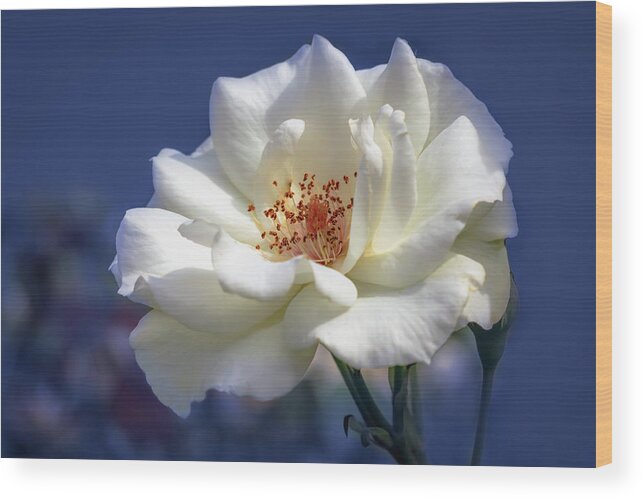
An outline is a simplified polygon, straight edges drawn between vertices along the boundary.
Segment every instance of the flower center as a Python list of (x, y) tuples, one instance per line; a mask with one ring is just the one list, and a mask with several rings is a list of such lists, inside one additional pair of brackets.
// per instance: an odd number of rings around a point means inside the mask
[[(305, 173), (298, 183), (289, 182), (285, 191), (281, 190), (277, 180), (273, 180), (272, 184), (276, 191), (277, 196), (273, 206), (264, 210), (262, 214), (256, 215), (256, 210), (253, 204), (248, 206), (248, 211), (252, 212), (258, 225), (265, 229), (261, 235), (262, 243), (255, 246), (257, 250), (271, 254), (279, 258), (287, 258), (303, 255), (312, 260), (323, 265), (331, 265), (344, 254), (348, 246), (351, 220), (350, 213), (353, 207), (351, 178), (345, 175), (341, 181), (332, 178), (322, 185), (318, 185), (314, 174)], [(357, 171), (352, 176), (357, 177)]]

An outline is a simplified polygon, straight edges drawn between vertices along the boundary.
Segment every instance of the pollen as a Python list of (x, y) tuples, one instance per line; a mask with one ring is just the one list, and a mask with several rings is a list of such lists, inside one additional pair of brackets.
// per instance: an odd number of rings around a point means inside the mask
[[(353, 204), (351, 178), (345, 175), (339, 180), (330, 178), (325, 184), (319, 184), (316, 179), (316, 175), (306, 172), (299, 181), (288, 182), (288, 191), (275, 190), (278, 197), (271, 206), (254, 215), (255, 221), (262, 231), (260, 244), (256, 245), (256, 249), (279, 259), (283, 259), (303, 255), (315, 262), (328, 266), (345, 255), (348, 245)], [(248, 212), (255, 212), (255, 205), (248, 205)], [(277, 188), (278, 180), (272, 180), (272, 185)]]

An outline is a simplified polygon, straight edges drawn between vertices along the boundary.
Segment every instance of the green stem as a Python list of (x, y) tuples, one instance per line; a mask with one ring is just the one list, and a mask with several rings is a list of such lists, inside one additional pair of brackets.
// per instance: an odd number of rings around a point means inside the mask
[(416, 430), (420, 435), (423, 433), (423, 424), (422, 401), (421, 392), (419, 388), (418, 373), (418, 368), (417, 364), (413, 364), (409, 369), (410, 375), (411, 405), (412, 413), (413, 413)]
[(415, 438), (417, 435), (410, 431), (413, 426), (412, 415), (409, 411), (408, 401), (409, 381), (409, 367), (405, 366), (394, 366), (389, 369), (389, 374), (391, 378), (390, 382), (392, 394), (392, 407), (394, 435), (393, 436), (394, 448), (407, 463), (416, 465), (418, 456), (415, 450), (416, 445)]
[(403, 392), (397, 392), (401, 399), (395, 400), (396, 393), (393, 389), (394, 399), (393, 403), (394, 419), (394, 425), (390, 424), (375, 402), (360, 371), (352, 368), (334, 356), (336, 363), (346, 385), (367, 427), (381, 429), (387, 432), (390, 437), (390, 444), (384, 445), (380, 443), (381, 447), (388, 451), (398, 464), (425, 464), (426, 460), (421, 448), (422, 444), (415, 433), (405, 431), (406, 421), (414, 428), (413, 422), (409, 420), (409, 414), (405, 412), (406, 404), (406, 388), (408, 377), (408, 367), (393, 368), (400, 369), (395, 376), (395, 382)]
[(393, 424), (394, 430), (398, 435), (402, 435), (404, 430), (406, 413), (408, 412), (407, 407), (408, 383), (408, 368), (403, 366), (397, 366), (390, 368), (392, 371), (392, 386)]
[(495, 366), (483, 369), (482, 376), (482, 383), (479, 409), (475, 440), (472, 454), (471, 463), (472, 466), (479, 466), (481, 461), (482, 452), (483, 450), (487, 424), (489, 408), (493, 385), (493, 381), (495, 372)]
[(398, 464), (402, 464), (415, 465), (426, 464), (425, 462), (419, 459), (419, 457), (409, 445), (403, 444), (401, 445), (396, 443), (392, 448), (388, 449), (389, 452)]
[(392, 428), (378, 407), (371, 395), (360, 371), (352, 368), (339, 359), (334, 357), (336, 363), (347, 387), (358, 408), (359, 411), (367, 426), (372, 427), (380, 427), (391, 433)]
[(408, 440), (412, 443), (412, 448), (414, 453), (419, 461), (424, 463), (428, 462), (424, 449), (423, 443), (422, 404), (421, 393), (419, 388), (418, 373), (418, 366), (414, 364), (409, 367), (410, 408), (412, 417), (409, 420), (405, 430), (408, 436)]

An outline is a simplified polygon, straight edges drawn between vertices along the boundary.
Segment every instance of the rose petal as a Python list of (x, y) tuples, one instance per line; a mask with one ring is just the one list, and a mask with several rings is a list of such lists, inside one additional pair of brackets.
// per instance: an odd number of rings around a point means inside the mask
[(359, 298), (349, 309), (342, 309), (320, 296), (312, 286), (306, 287), (292, 301), (288, 307), (284, 321), (290, 344), (298, 349), (313, 344), (318, 340), (334, 354), (355, 368), (375, 368), (396, 365), (406, 365), (416, 362), (429, 363), (433, 354), (439, 349), (455, 329), (472, 287), (479, 285), (484, 278), (484, 270), (480, 264), (462, 255), (453, 255), (440, 268), (424, 281), (403, 289), (389, 289), (357, 282)]
[(367, 94), (367, 96), (372, 93), (372, 89), (375, 84), (386, 69), (387, 64), (381, 64), (370, 68), (356, 70), (356, 74), (359, 80)]
[(211, 135), (209, 136), (199, 145), (191, 155), (193, 157), (198, 157), (204, 154), (208, 153), (213, 150), (214, 146)]
[(404, 112), (409, 134), (416, 156), (421, 152), (424, 147), (429, 131), (431, 111), (429, 104), (429, 99), (424, 81), (418, 67), (418, 63), (411, 49), (406, 41), (399, 38), (395, 41), (388, 63), (380, 73), (378, 67), (367, 73), (360, 72), (360, 78), (363, 84), (367, 89), (369, 106), (371, 114), (375, 115), (381, 106), (386, 104)]
[(246, 197), (251, 198), (253, 193), (254, 175), (259, 164), (263, 150), (269, 139), (269, 133), (276, 129), (278, 124), (294, 116), (289, 116), (276, 123), (268, 118), (267, 114), (284, 90), (305, 67), (305, 62), (309, 55), (310, 46), (304, 45), (288, 60), (257, 72), (244, 78), (221, 77), (216, 80), (212, 89), (210, 104), (210, 122), (213, 144), (223, 168), (232, 182)]
[(351, 279), (388, 287), (401, 288), (411, 285), (425, 278), (450, 256), (450, 249), (457, 235), (464, 227), (464, 223), (457, 220), (453, 215), (447, 211), (430, 218), (402, 243), (388, 253), (364, 255), (347, 275)]
[(290, 60), (241, 79), (219, 78), (213, 88), (211, 102), (211, 127), (215, 149), (225, 171), (240, 191), (250, 198), (255, 187), (255, 175), (270, 134), (286, 120), (295, 119), (304, 120), (306, 128), (297, 149), (295, 179), (299, 178), (305, 172), (315, 172), (321, 184), (330, 178), (339, 178), (355, 170), (358, 160), (351, 145), (348, 121), (365, 101), (365, 93), (348, 59), (324, 38), (315, 35), (311, 47), (305, 46)]
[(355, 187), (349, 239), (349, 245), (346, 256), (338, 265), (338, 269), (342, 274), (350, 271), (363, 254), (379, 220), (385, 197), (384, 195), (385, 183), (383, 158), (381, 150), (375, 142), (373, 122), (370, 117), (359, 120), (351, 120), (350, 124), (352, 136), (355, 143), (362, 155)]
[[(290, 119), (282, 123), (272, 134), (270, 140), (264, 149), (260, 164), (255, 175), (253, 200), (259, 213), (265, 209), (271, 207), (276, 200), (281, 197), (293, 180), (293, 164), (298, 144), (305, 129), (304, 121), (296, 119)], [(273, 182), (277, 183), (276, 187)]]
[(502, 197), (505, 180), (503, 171), (490, 171), (479, 153), (479, 140), (476, 130), (467, 118), (461, 117), (430, 144), (420, 157), (417, 173), (418, 183), (418, 201), (411, 225), (416, 227), (404, 241), (387, 253), (364, 255), (349, 274), (352, 279), (385, 286), (404, 287), (424, 279), (448, 257), (453, 242), (464, 227), (474, 207), (480, 202), (493, 202)]
[(146, 207), (151, 208), (159, 208), (163, 209), (161, 205), (160, 201), (156, 193), (153, 193), (151, 197), (146, 206)]
[(489, 163), (483, 152), (483, 140), (473, 123), (466, 116), (461, 116), (439, 135), (427, 148), (419, 158), (417, 172), (418, 202), (414, 218), (420, 221), (442, 211), (448, 206), (460, 222), (466, 222), (477, 204), (482, 202), (493, 203), (502, 199), (506, 180), (503, 170)]
[[(341, 273), (329, 267), (324, 266), (305, 259), (299, 262), (298, 275), (298, 281), (301, 282), (301, 275), (304, 274), (304, 282), (308, 282), (313, 281), (316, 289), (319, 293), (333, 302), (340, 306), (349, 307), (354, 303), (357, 298), (357, 290), (353, 282)], [(309, 271), (313, 274), (310, 278), (305, 275)]]
[(266, 258), (257, 250), (234, 240), (222, 230), (215, 237), (212, 253), (212, 260), (216, 274), (223, 289), (227, 292), (256, 300), (270, 301), (285, 297), (291, 293), (294, 286), (314, 281), (318, 291), (340, 305), (348, 307), (356, 298), (356, 291), (352, 282), (336, 270), (322, 266), (301, 256), (284, 261), (272, 261)]
[(196, 243), (207, 247), (211, 251), (214, 242), (214, 238), (219, 231), (219, 227), (210, 223), (198, 219), (196, 220), (190, 220), (182, 224), (178, 229), (180, 234), (185, 237)]
[(139, 286), (138, 290), (136, 284), (140, 277), (155, 276), (159, 277), (182, 268), (212, 269), (210, 250), (183, 237), (178, 230), (181, 225), (188, 221), (185, 217), (169, 211), (153, 208), (138, 208), (127, 211), (117, 233), (116, 240), (117, 258), (110, 268), (120, 285), (118, 293), (131, 299), (152, 306), (147, 296)]
[(212, 248), (212, 260), (214, 268), (223, 289), (227, 292), (257, 300), (273, 300), (287, 295), (295, 284), (297, 260), (293, 259), (285, 261), (276, 262), (265, 259), (259, 251), (249, 246), (234, 240), (224, 231), (220, 230), (215, 236)]
[(189, 415), (191, 402), (204, 400), (207, 391), (212, 388), (240, 396), (249, 396), (262, 400), (270, 399), (284, 395), (297, 385), (305, 373), (314, 355), (315, 346), (301, 351), (294, 351), (285, 344), (280, 323), (266, 323), (263, 327), (258, 327), (242, 338), (223, 339), (214, 335), (191, 330), (159, 311), (153, 311), (144, 316), (129, 338), (138, 363), (145, 373), (148, 382), (159, 400), (183, 418)]
[(296, 159), (293, 163), (295, 180), (299, 179), (307, 172), (316, 174), (318, 183), (322, 184), (331, 178), (340, 179), (345, 175), (352, 175), (359, 163), (359, 156), (352, 146), (349, 125), (349, 120), (362, 112), (366, 96), (352, 66), (344, 54), (333, 46), (324, 38), (316, 35), (313, 40), (306, 67), (287, 89), (276, 103), (270, 113), (272, 117), (279, 117), (279, 123), (291, 117), (304, 120), (306, 128), (297, 149)]
[(503, 199), (492, 204), (486, 203), (479, 203), (473, 211), (463, 232), (467, 234), (473, 239), (484, 241), (493, 241), (516, 237), (518, 233), (518, 229), (515, 209), (512, 202), (513, 196), (508, 183), (503, 190)]
[(454, 77), (450, 70), (444, 65), (430, 62), (422, 59), (417, 59), (418, 67), (424, 79), (426, 85), (431, 111), (431, 120), (427, 144), (434, 140), (440, 133), (448, 127), (460, 116), (467, 116), (478, 130), (481, 144), (480, 149), (485, 162), (491, 168), (499, 168), (507, 172), (509, 162), (512, 156), (512, 145), (504, 136), (503, 131), (488, 111), (486, 106), (476, 98), (470, 90)]
[(269, 301), (258, 301), (225, 292), (218, 281), (217, 274), (212, 270), (187, 268), (174, 271), (161, 277), (151, 276), (145, 279), (158, 308), (191, 329), (222, 335), (237, 335), (262, 322), (286, 305), (297, 290), (283, 296)]
[[(384, 253), (397, 245), (406, 233), (408, 224), (415, 208), (417, 199), (416, 174), (416, 157), (405, 122), (404, 113), (398, 110), (392, 111), (390, 107), (385, 106), (380, 114), (376, 127), (386, 129), (381, 140), (390, 141), (390, 146), (381, 146), (384, 151), (390, 150), (390, 154), (385, 154), (385, 161), (386, 183), (384, 200), (379, 221), (371, 242), (373, 253)], [(387, 123), (382, 125), (382, 121)]]
[(249, 201), (232, 185), (223, 172), (213, 151), (204, 152), (197, 156), (186, 156), (177, 151), (165, 149), (153, 160), (153, 180), (159, 207), (176, 212), (193, 219), (200, 219), (223, 227), (236, 239), (253, 244), (259, 240), (260, 232), (248, 212)]
[(462, 314), (461, 326), (463, 326), (470, 322), (475, 322), (485, 329), (490, 329), (502, 316), (506, 310), (510, 292), (510, 272), (507, 252), (503, 241), (486, 242), (473, 239), (462, 235), (457, 240), (453, 250), (474, 260), (481, 264), (485, 270), (485, 278), (483, 284), (471, 293)]

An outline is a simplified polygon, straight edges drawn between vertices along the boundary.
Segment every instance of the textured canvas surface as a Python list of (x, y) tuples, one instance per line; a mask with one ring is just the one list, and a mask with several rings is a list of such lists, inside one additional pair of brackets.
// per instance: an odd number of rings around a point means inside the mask
[[(145, 311), (116, 295), (108, 267), (114, 254), (113, 239), (124, 210), (145, 204), (152, 192), (150, 158), (165, 146), (189, 152), (208, 134), (208, 101), (212, 83), (218, 76), (243, 76), (288, 57), (316, 32), (328, 38), (360, 69), (385, 62), (395, 37), (407, 39), (419, 57), (446, 64), (488, 107), (515, 148), (509, 174), (521, 235), (508, 243), (511, 265), (520, 291), (521, 308), (497, 374), (483, 464), (523, 466), (594, 466), (595, 252), (595, 3), (443, 5), (2, 12), (2, 455), (6, 457), (354, 462), (390, 462), (388, 457), (343, 436), (340, 418), (355, 410), (335, 371), (321, 369), (285, 398), (264, 405), (213, 392), (184, 422), (155, 400), (127, 345), (127, 335)], [(468, 336), (450, 342), (438, 360), (424, 373), (426, 446), (436, 464), (465, 464), (470, 451), (480, 372)]]

